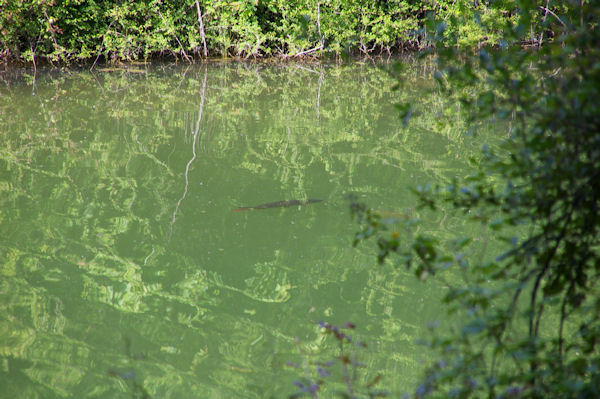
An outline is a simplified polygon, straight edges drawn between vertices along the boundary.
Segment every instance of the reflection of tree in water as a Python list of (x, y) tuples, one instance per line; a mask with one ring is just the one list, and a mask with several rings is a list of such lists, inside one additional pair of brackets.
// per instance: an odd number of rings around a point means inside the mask
[(187, 194), (189, 187), (189, 173), (190, 167), (197, 155), (196, 150), (196, 145), (198, 140), (198, 136), (200, 132), (200, 126), (202, 119), (202, 114), (204, 109), (204, 105), (206, 89), (206, 85), (208, 74), (207, 70), (205, 67), (204, 77), (200, 97), (201, 95), (201, 99), (200, 106), (198, 112), (198, 116), (195, 128), (192, 135), (192, 157), (186, 165), (185, 172), (185, 187), (182, 196), (177, 203), (174, 211), (172, 219), (169, 233), (169, 237), (172, 235), (173, 227), (176, 221), (177, 213), (182, 202), (185, 198)]
[[(269, 345), (286, 345), (304, 320), (318, 315), (308, 313), (311, 307), (323, 308), (321, 296), (331, 298), (332, 310), (349, 304), (332, 296), (358, 273), (350, 267), (355, 261), (335, 237), (346, 224), (320, 221), (327, 212), (344, 212), (345, 204), (339, 201), (352, 183), (352, 191), (383, 200), (394, 193), (398, 171), (410, 170), (421, 178), (444, 175), (458, 168), (439, 153), (433, 161), (399, 128), (392, 109), (380, 106), (412, 93), (393, 93), (390, 79), (380, 70), (363, 66), (227, 64), (182, 70), (167, 66), (148, 67), (142, 75), (123, 71), (59, 74), (37, 72), (35, 97), (29, 86), (14, 82), (0, 88), (0, 125), (6, 127), (0, 150), (1, 309), (6, 318), (1, 321), (0, 339), (9, 367), (27, 380), (33, 396), (75, 395), (83, 387), (95, 386), (100, 394), (119, 396), (123, 388), (105, 373), (127, 361), (119, 349), (107, 350), (126, 333), (149, 357), (138, 363), (140, 380), (153, 396), (174, 387), (200, 397), (206, 392), (240, 394), (249, 385), (269, 380), (267, 367), (275, 361)], [(360, 293), (366, 301), (355, 307), (379, 317), (397, 308), (401, 282), (383, 282), (369, 274)], [(287, 209), (257, 216), (232, 214), (233, 205), (322, 196), (334, 200), (320, 209)], [(395, 331), (397, 321), (391, 313), (384, 322), (386, 331)], [(218, 388), (214, 384), (234, 377), (237, 383)], [(280, 306), (275, 314), (298, 315), (284, 320), (272, 315), (274, 306)], [(447, 140), (430, 133), (427, 141)], [(378, 173), (367, 180), (363, 176), (373, 169)], [(424, 125), (435, 117), (421, 115)], [(246, 353), (250, 357), (236, 359), (235, 353)], [(12, 385), (0, 394), (21, 389)], [(231, 254), (242, 253), (245, 264)], [(420, 173), (413, 164), (426, 165)], [(312, 245), (305, 251), (298, 242)]]

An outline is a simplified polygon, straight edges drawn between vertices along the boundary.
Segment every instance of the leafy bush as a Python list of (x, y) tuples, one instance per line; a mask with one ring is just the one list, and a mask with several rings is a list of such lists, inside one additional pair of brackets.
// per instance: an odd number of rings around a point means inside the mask
[(313, 55), (355, 53), (368, 54), (406, 48), (425, 48), (433, 44), (425, 29), (431, 18), (443, 20), (447, 26), (442, 39), (435, 45), (471, 47), (485, 43), (496, 44), (500, 41), (504, 24), (514, 18), (516, 7), (512, 1), (487, 3), (462, 0), (433, 2), (405, 0), (378, 1), (366, 0), (251, 0), (177, 0), (107, 1), (7, 0), (0, 11), (1, 55), (4, 60), (34, 61), (38, 58), (64, 62), (103, 58), (115, 61), (144, 59), (159, 55), (187, 59), (191, 56), (223, 56), (246, 57)]

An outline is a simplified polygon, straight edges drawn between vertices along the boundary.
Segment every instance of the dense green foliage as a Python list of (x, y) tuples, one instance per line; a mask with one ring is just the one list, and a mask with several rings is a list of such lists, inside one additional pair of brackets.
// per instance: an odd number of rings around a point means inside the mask
[[(461, 323), (459, 328), (434, 332), (434, 337), (428, 344), (439, 351), (440, 360), (431, 366), (415, 393), (415, 397), (564, 398), (600, 398), (600, 248), (599, 244), (600, 170), (600, 36), (598, 29), (600, 7), (582, 2), (581, 7), (559, 16), (554, 13), (545, 15), (543, 33), (553, 38), (536, 51), (509, 46), (501, 50), (481, 49), (475, 57), (455, 50), (439, 53), (439, 72), (435, 75), (443, 89), (456, 94), (474, 122), (492, 119), (508, 129), (503, 143), (484, 147), (481, 157), (473, 162), (478, 171), (466, 180), (458, 179), (446, 188), (420, 186), (415, 189), (422, 206), (435, 211), (441, 203), (447, 203), (483, 229), (479, 236), (461, 236), (443, 243), (434, 235), (421, 234), (413, 238), (400, 232), (389, 234), (378, 216), (359, 203), (352, 205), (362, 224), (356, 243), (373, 236), (378, 237), (379, 259), (383, 263), (393, 252), (422, 279), (432, 276), (446, 280), (449, 288), (445, 301)], [(505, 43), (521, 43), (540, 7), (535, 2), (521, 1), (516, 25), (505, 27)], [(493, 232), (505, 246), (501, 252), (489, 253), (486, 246)], [(410, 116), (410, 108), (402, 107), (405, 114)]]
[[(224, 56), (247, 57), (313, 55), (331, 54), (337, 56), (347, 53), (380, 54), (406, 48), (426, 48), (434, 42), (426, 29), (430, 21), (443, 21), (445, 28), (443, 38), (435, 44), (466, 47), (499, 43), (503, 25), (514, 20), (516, 7), (513, 1), (493, 2), (475, 2), (464, 0), (419, 1), (405, 0), (382, 1), (364, 0), (181, 0), (158, 1), (154, 0), (132, 1), (108, 0), (85, 1), (81, 0), (43, 0), (27, 1), (5, 0), (0, 8), (0, 54), (2, 58), (32, 61), (39, 59), (68, 62), (87, 60), (138, 60), (161, 55), (190, 60), (192, 56)], [(538, 13), (535, 20), (542, 21), (544, 13)], [(536, 28), (525, 40), (532, 41)], [(559, 13), (565, 10), (562, 6), (554, 10)]]

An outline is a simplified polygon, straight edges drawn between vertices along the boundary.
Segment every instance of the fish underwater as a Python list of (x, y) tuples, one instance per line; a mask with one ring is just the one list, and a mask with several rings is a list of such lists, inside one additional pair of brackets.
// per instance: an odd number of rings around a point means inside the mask
[(275, 208), (282, 208), (287, 207), (307, 205), (310, 204), (325, 201), (321, 199), (310, 199), (302, 200), (294, 199), (292, 200), (281, 201), (275, 202), (267, 203), (254, 206), (242, 207), (237, 208), (233, 209), (233, 212), (239, 212), (251, 210), (257, 210)]

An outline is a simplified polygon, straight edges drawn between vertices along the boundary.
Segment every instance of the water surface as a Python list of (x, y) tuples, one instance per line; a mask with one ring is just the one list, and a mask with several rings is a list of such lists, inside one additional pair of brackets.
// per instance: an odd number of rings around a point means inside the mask
[[(285, 365), (320, 355), (332, 357), (334, 342), (324, 341), (315, 321), (357, 324), (356, 337), (368, 343), (360, 358), (369, 367), (360, 372), (365, 381), (383, 372), (382, 385), (398, 393), (411, 387), (428, 356), (414, 341), (425, 334), (427, 323), (440, 318), (439, 298), (444, 288), (434, 282), (423, 284), (402, 268), (376, 264), (375, 245), (350, 246), (357, 225), (349, 216), (347, 196), (350, 192), (374, 208), (409, 217), (421, 216), (409, 187), (429, 181), (442, 183), (467, 172), (465, 159), (474, 145), (455, 132), (438, 128), (438, 116), (447, 114), (445, 100), (434, 94), (426, 65), (410, 64), (402, 90), (391, 90), (395, 82), (383, 71), (369, 64), (268, 66), (263, 64), (218, 63), (209, 65), (164, 66), (109, 70), (4, 74), (0, 92), (0, 397), (20, 398), (149, 396), (159, 398), (247, 398), (288, 397), (303, 372)], [(235, 208), (309, 197), (325, 201), (308, 205), (233, 212)], [(461, 229), (461, 222), (441, 215), (422, 229), (448, 234)], [(393, 104), (411, 100), (418, 105), (412, 125), (403, 128)]]

